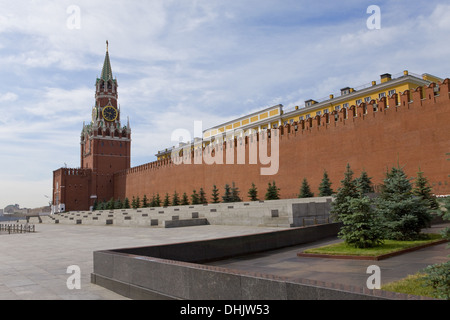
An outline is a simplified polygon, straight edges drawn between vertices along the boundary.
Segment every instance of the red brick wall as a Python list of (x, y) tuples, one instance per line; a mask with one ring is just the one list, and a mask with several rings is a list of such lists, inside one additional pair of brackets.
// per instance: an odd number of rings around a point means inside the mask
[[(91, 170), (81, 169), (61, 169), (54, 172), (54, 182), (53, 191), (59, 193), (59, 204), (65, 204), (67, 211), (80, 211), (89, 209), (91, 192), (90, 188), (91, 182)], [(53, 205), (56, 205), (56, 196), (54, 193), (53, 200)]]
[(99, 202), (107, 201), (114, 197), (114, 173), (125, 169), (130, 168), (130, 141), (125, 139), (113, 139), (109, 140), (93, 138), (91, 142), (91, 153), (82, 159), (82, 167), (92, 169), (93, 178), (91, 188), (92, 194), (97, 196)]
[[(235, 182), (243, 198), (247, 200), (247, 193), (253, 181), (258, 188), (260, 198), (264, 198), (268, 182), (275, 180), (283, 198), (297, 197), (303, 178), (307, 178), (314, 192), (318, 195), (318, 187), (322, 179), (323, 171), (327, 170), (335, 191), (340, 185), (347, 163), (351, 165), (356, 177), (365, 169), (376, 185), (381, 183), (387, 170), (398, 164), (404, 168), (409, 177), (415, 177), (420, 167), (430, 181), (436, 194), (450, 194), (450, 164), (445, 153), (450, 153), (450, 114), (449, 83), (448, 78), (440, 87), (440, 95), (434, 96), (434, 85), (413, 92), (402, 94), (391, 99), (378, 101), (378, 111), (374, 113), (372, 104), (367, 106), (368, 114), (363, 114), (363, 106), (351, 109), (346, 120), (342, 110), (336, 123), (332, 114), (327, 125), (325, 116), (310, 120), (312, 127), (306, 122), (299, 123), (298, 132), (293, 125), (278, 129), (280, 136), (280, 165), (278, 173), (273, 176), (260, 176), (261, 165), (175, 165), (166, 161), (147, 164), (115, 175), (115, 198), (139, 196), (141, 200), (144, 194), (150, 197), (156, 193), (173, 195), (175, 189), (180, 195), (184, 192), (191, 196), (193, 189), (199, 190), (202, 186), (210, 197), (213, 184), (217, 185), (222, 196), (225, 184)], [(353, 109), (357, 116), (353, 118)], [(409, 95), (413, 101), (409, 102)]]

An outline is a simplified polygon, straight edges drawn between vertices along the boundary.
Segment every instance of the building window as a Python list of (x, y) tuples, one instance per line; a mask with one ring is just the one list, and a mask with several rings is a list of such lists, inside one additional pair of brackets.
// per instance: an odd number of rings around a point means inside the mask
[(304, 120), (304, 116), (300, 116), (299, 118), (299, 122), (300, 121)]
[(292, 125), (294, 123), (294, 119), (290, 119), (290, 124)]
[(379, 96), (380, 99), (387, 96), (386, 95), (383, 91), (383, 93), (380, 93)]
[(367, 97), (363, 100), (367, 103), (370, 103), (371, 99), (371, 97)]
[(306, 118), (307, 120), (311, 118), (310, 114), (306, 115)]
[(349, 103), (345, 103), (344, 105), (343, 103), (343, 108), (348, 109), (349, 107)]
[(335, 111), (340, 111), (341, 108), (340, 105), (335, 107)]
[(388, 94), (390, 95), (388, 96), (391, 96), (395, 94), (396, 93), (396, 89), (392, 89), (394, 90), (389, 90)]
[(356, 105), (360, 105), (362, 103), (362, 99), (358, 99), (357, 101), (356, 99)]
[(324, 112), (324, 114), (328, 114), (329, 113), (329, 109), (325, 109)]
[(350, 89), (352, 88), (347, 88), (349, 87), (341, 89), (341, 95), (346, 95), (350, 94), (352, 90)]
[(316, 113), (316, 117), (317, 115), (320, 116), (322, 115), (322, 113), (323, 112), (319, 111), (317, 112)]

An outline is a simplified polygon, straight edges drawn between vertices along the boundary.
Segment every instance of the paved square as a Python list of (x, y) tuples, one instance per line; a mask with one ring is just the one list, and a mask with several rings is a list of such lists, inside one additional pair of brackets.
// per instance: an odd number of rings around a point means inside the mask
[[(228, 237), (280, 230), (281, 228), (229, 226), (217, 226), (212, 225), (175, 229), (153, 228), (144, 228), (62, 225), (38, 224), (36, 228), (37, 232), (33, 234), (22, 234), (0, 235), (0, 300), (122, 300), (126, 298), (90, 283), (90, 276), (93, 270), (93, 251), (155, 245)], [(450, 251), (445, 244), (435, 246), (381, 261), (364, 261), (306, 258), (299, 258), (295, 254), (309, 247), (336, 241), (336, 238), (315, 243), (211, 263), (232, 269), (278, 275), (294, 279), (301, 278), (359, 286), (364, 286), (369, 275), (366, 274), (367, 266), (374, 264), (379, 265), (382, 272), (382, 284), (398, 280), (415, 273), (428, 265), (447, 261)], [(81, 290), (69, 290), (66, 283), (71, 274), (67, 274), (67, 268), (73, 265), (79, 266), (81, 271)], [(437, 233), (443, 226), (437, 226), (430, 230)]]
[[(144, 246), (182, 242), (233, 236), (277, 230), (277, 228), (270, 228), (223, 226), (205, 226), (176, 229), (150, 228), (139, 228), (91, 226), (81, 226), (40, 224), (36, 228), (37, 233), (25, 234), (0, 234), (0, 300), (113, 300), (125, 298), (110, 291), (90, 283), (90, 275), (93, 270), (93, 252), (99, 250)], [(73, 265), (79, 266), (81, 271), (81, 290), (69, 290), (66, 283), (71, 274), (67, 274), (67, 268)]]

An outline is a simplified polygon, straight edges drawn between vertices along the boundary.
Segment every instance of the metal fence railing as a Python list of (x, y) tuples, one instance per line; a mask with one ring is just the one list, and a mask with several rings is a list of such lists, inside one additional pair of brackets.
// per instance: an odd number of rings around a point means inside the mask
[(27, 224), (0, 224), (0, 232), (11, 234), (12, 233), (16, 233), (14, 234), (21, 233), (34, 233), (36, 232), (35, 227), (35, 225)]
[(302, 218), (302, 222), (303, 226), (309, 226), (327, 224), (332, 223), (331, 219), (329, 217), (325, 218), (316, 217), (312, 218)]

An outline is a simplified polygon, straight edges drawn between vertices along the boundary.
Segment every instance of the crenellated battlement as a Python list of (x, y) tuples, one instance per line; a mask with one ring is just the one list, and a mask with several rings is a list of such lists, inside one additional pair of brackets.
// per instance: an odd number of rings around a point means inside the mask
[(90, 169), (84, 169), (76, 168), (78, 169), (72, 168), (62, 168), (58, 170), (55, 172), (62, 176), (69, 176), (86, 177), (90, 177), (92, 170)]
[[(391, 121), (391, 115), (395, 113), (407, 112), (418, 109), (421, 113), (430, 112), (429, 108), (436, 104), (447, 102), (450, 100), (450, 79), (447, 78), (440, 83), (431, 83), (430, 85), (394, 94), (388, 98), (384, 97), (380, 99), (372, 100), (368, 103), (362, 103), (357, 106), (353, 105), (348, 108), (344, 108), (338, 111), (335, 111), (304, 120), (281, 126), (276, 129), (269, 129), (261, 132), (256, 132), (240, 137), (234, 137), (234, 148), (243, 143), (247, 149), (250, 143), (259, 141), (260, 137), (267, 136), (269, 145), (275, 130), (281, 143), (285, 140), (290, 140), (294, 141), (302, 137), (314, 135), (314, 133), (324, 131), (332, 134), (341, 127), (352, 125), (363, 125), (364, 121)], [(159, 169), (177, 166), (170, 158), (149, 163), (116, 173), (116, 176), (125, 176), (131, 174), (138, 174), (143, 172), (161, 170)], [(201, 148), (202, 152), (210, 152), (210, 147), (219, 148), (226, 150), (231, 145), (229, 140), (225, 139), (223, 140), (217, 140), (210, 145)], [(193, 151), (192, 149), (190, 158), (193, 164), (195, 158), (198, 154), (200, 147)], [(339, 139), (339, 136), (333, 136), (333, 139)], [(181, 156), (183, 157), (182, 152), (180, 147)], [(203, 161), (201, 165), (206, 165)]]

